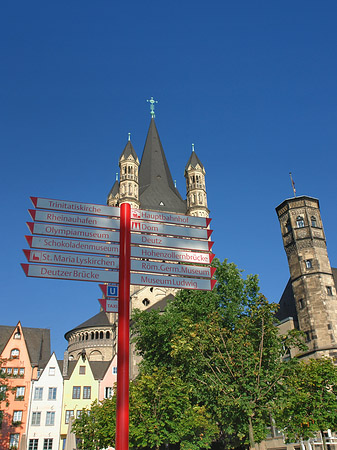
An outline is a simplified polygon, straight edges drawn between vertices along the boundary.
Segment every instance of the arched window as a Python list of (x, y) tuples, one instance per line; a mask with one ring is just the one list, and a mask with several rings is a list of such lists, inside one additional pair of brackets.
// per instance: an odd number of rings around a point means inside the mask
[(304, 221), (302, 216), (298, 216), (296, 220), (297, 227), (300, 228), (304, 227)]
[(287, 233), (291, 231), (291, 224), (289, 219), (288, 219), (285, 226), (286, 227), (286, 231)]
[(85, 339), (88, 340), (88, 333), (85, 334)]
[(10, 355), (11, 358), (18, 358), (20, 353), (19, 349), (12, 349)]
[(100, 338), (99, 337), (99, 333), (100, 332), (96, 331), (95, 336), (96, 339)]
[(144, 306), (148, 306), (150, 303), (149, 299), (145, 298), (144, 298), (142, 302), (144, 305)]
[(108, 330), (106, 333), (106, 339), (110, 339), (110, 333)]
[(91, 332), (91, 338), (93, 341), (95, 334), (94, 336), (94, 332)]
[(317, 227), (317, 221), (315, 216), (311, 216), (311, 226), (313, 227)]

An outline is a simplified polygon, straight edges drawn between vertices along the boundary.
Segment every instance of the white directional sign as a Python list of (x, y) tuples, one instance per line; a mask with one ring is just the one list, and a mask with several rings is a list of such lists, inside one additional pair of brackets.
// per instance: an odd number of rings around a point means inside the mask
[(158, 223), (145, 222), (132, 220), (131, 223), (131, 231), (145, 233), (157, 234), (177, 236), (192, 238), (197, 239), (208, 239), (213, 231), (208, 229), (202, 228), (194, 228), (185, 226), (169, 225)]
[(147, 220), (156, 222), (169, 223), (179, 225), (192, 226), (208, 228), (207, 227), (212, 220), (209, 218), (204, 218), (193, 216), (182, 215), (171, 213), (156, 211), (148, 211), (144, 210), (132, 209), (131, 212), (131, 220)]
[(44, 235), (60, 237), (78, 238), (101, 241), (106, 241), (119, 242), (119, 232), (97, 229), (93, 228), (73, 227), (60, 225), (26, 222), (32, 234), (39, 235)]
[(175, 275), (179, 275), (191, 277), (196, 277), (211, 278), (215, 271), (215, 268), (213, 268), (202, 266), (183, 265), (179, 264), (148, 261), (132, 260), (131, 263), (131, 271), (142, 272), (147, 272), (164, 274)]
[(212, 241), (202, 240), (204, 241), (189, 239), (182, 239), (160, 236), (149, 235), (139, 234), (131, 234), (131, 244), (146, 245), (173, 248), (178, 248), (196, 250), (206, 251), (210, 251), (212, 247), (213, 243)]
[(152, 286), (167, 287), (181, 289), (212, 290), (217, 280), (194, 278), (180, 277), (160, 275), (152, 275), (136, 273), (131, 273), (131, 284), (136, 285)]
[(66, 251), (96, 254), (115, 255), (119, 255), (119, 244), (113, 244), (103, 243), (91, 241), (87, 241), (46, 237), (29, 236), (25, 236), (28, 243), (31, 248), (54, 250), (62, 250)]
[(84, 214), (74, 214), (59, 212), (51, 211), (35, 210), (29, 209), (29, 212), (34, 221), (72, 225), (78, 225), (88, 227), (104, 228), (107, 229), (119, 230), (120, 226), (120, 221), (117, 219), (112, 219), (107, 217), (93, 216), (88, 215)]
[(33, 204), (35, 208), (59, 211), (63, 211), (97, 215), (104, 216), (120, 217), (120, 207), (112, 207), (104, 205), (99, 205), (79, 202), (59, 200), (47, 199), (46, 198), (30, 197)]
[(198, 264), (210, 264), (215, 256), (213, 253), (202, 253), (192, 252), (180, 250), (171, 250), (156, 248), (142, 247), (132, 246), (131, 249), (131, 258), (159, 259), (160, 260), (180, 262)]
[(66, 267), (48, 266), (37, 264), (21, 264), (21, 265), (27, 277), (33, 277), (54, 279), (73, 280), (77, 281), (106, 282), (118, 282), (118, 271), (105, 270), (87, 269)]
[(84, 266), (108, 269), (119, 269), (119, 258), (115, 257), (102, 256), (79, 254), (54, 252), (50, 251), (32, 250), (24, 250), (28, 262), (50, 264), (55, 264), (75, 266)]

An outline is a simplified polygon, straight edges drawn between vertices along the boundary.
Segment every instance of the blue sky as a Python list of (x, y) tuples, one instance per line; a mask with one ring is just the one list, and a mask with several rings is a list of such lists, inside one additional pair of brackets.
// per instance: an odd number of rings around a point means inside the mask
[(150, 120), (148, 99), (152, 96), (159, 101), (156, 110), (156, 123), (172, 174), (182, 195), (185, 196), (184, 167), (190, 155), (192, 141), (207, 171), (206, 180), (215, 244), (213, 250), (220, 259), (228, 258), (248, 273), (258, 273), (262, 291), (270, 301), (278, 301), (289, 276), (288, 266), (282, 243), (275, 207), (292, 194), (289, 171), (293, 173), (298, 195), (319, 197), (331, 264), (337, 265), (336, 206), (337, 90), (336, 25), (337, 5), (335, 1), (198, 1), (162, 2), (145, 0), (123, 2), (78, 0), (51, 2), (2, 1), (0, 8), (0, 104), (1, 190), (4, 217), (1, 222), (2, 249), (1, 270), (1, 324), (14, 325), (20, 320), (25, 327), (51, 327), (53, 348), (60, 359), (66, 346), (63, 334), (99, 311), (99, 287), (93, 283), (47, 280), (26, 278), (20, 266), (25, 260), (22, 249), (27, 247), (24, 235), (29, 234), (25, 222), (29, 220), (29, 195), (104, 204), (118, 169), (118, 159), (126, 143), (129, 131), (136, 152), (141, 156)]

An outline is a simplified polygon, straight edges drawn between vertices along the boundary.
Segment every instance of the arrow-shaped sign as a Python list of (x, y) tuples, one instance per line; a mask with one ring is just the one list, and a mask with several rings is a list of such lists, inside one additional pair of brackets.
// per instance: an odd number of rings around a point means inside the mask
[(118, 313), (118, 302), (117, 300), (105, 299), (100, 299), (98, 300), (102, 307), (105, 312), (109, 312)]

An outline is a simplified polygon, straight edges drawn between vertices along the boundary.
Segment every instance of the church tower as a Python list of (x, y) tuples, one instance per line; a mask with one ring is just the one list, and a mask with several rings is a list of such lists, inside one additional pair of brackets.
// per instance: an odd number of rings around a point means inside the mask
[(192, 153), (185, 168), (185, 172), (187, 197), (187, 215), (203, 217), (209, 217), (209, 211), (207, 207), (207, 199), (205, 181), (205, 170), (203, 164), (201, 163), (194, 150), (194, 144), (192, 144)]
[(130, 203), (131, 208), (135, 209), (139, 208), (139, 192), (138, 173), (139, 161), (136, 153), (131, 143), (130, 136), (127, 143), (121, 155), (119, 160), (120, 174), (119, 197), (119, 206), (123, 203)]
[(292, 293), (291, 299), (295, 304), (299, 329), (305, 333), (308, 350), (302, 356), (318, 358), (324, 356), (336, 356), (337, 344), (337, 300), (335, 283), (327, 251), (326, 240), (323, 228), (318, 199), (306, 196), (301, 196), (285, 200), (276, 209), (281, 228), (283, 243), (288, 260)]

